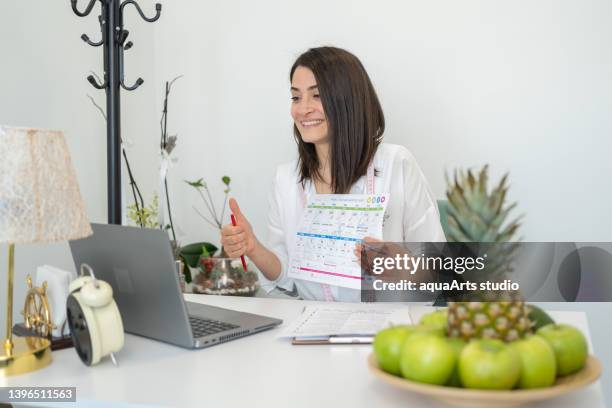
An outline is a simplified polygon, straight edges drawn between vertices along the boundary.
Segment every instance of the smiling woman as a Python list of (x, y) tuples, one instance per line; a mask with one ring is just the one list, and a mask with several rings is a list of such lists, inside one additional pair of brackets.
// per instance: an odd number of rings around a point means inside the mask
[(311, 178), (315, 180), (317, 191), (321, 193), (346, 193), (358, 178), (366, 174), (366, 169), (382, 139), (385, 126), (383, 112), (372, 84), (362, 64), (354, 55), (342, 49), (331, 47), (313, 48), (300, 56), (293, 65), (290, 74), (292, 98), (293, 102), (291, 112), (294, 122), (294, 132), (300, 157), (301, 182)]
[(298, 139), (298, 143), (314, 143), (329, 142), (327, 120), (320, 98), (318, 87), (313, 73), (307, 68), (299, 66), (294, 73), (294, 77), (291, 88), (292, 100), (291, 114), (295, 122), (296, 136)]
[(331, 47), (323, 47), (312, 49), (301, 55), (293, 65), (290, 72), (292, 100), (291, 114), (294, 121), (294, 133), (300, 156), (301, 183), (310, 178), (316, 182), (317, 191), (324, 193), (346, 193), (359, 177), (363, 176), (382, 139), (382, 135), (385, 129), (385, 119), (379, 102), (369, 77), (360, 61), (352, 54), (342, 49)]
[(230, 257), (248, 256), (261, 272), (262, 286), (268, 290), (278, 287), (290, 290), (296, 289), (303, 298), (333, 301), (360, 301), (360, 290), (335, 286), (288, 277), (287, 267), (295, 242), (296, 233), (307, 201), (315, 194), (386, 194), (389, 198), (383, 224), (383, 236), (376, 238), (391, 241), (434, 242), (445, 240), (436, 203), (414, 158), (405, 147), (381, 143), (385, 125), (384, 116), (376, 93), (367, 73), (357, 57), (345, 50), (333, 47), (311, 48), (297, 58), (290, 71), (291, 113), (294, 123), (294, 135), (298, 149), (298, 160), (279, 166), (270, 203), (268, 238), (267, 246), (261, 243), (235, 200), (230, 199), (230, 207), (236, 218), (237, 226), (227, 225), (221, 230), (221, 242)]

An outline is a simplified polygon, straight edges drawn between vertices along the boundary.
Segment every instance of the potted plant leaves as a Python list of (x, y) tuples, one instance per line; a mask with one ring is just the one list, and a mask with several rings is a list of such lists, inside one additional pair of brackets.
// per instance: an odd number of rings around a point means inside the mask
[[(192, 293), (244, 296), (253, 296), (259, 288), (258, 277), (256, 272), (249, 270), (245, 272), (239, 259), (229, 259), (222, 246), (217, 257), (218, 248), (214, 245), (206, 242), (199, 242), (181, 248), (181, 255), (192, 271), (186, 271), (185, 280), (192, 283)], [(195, 189), (202, 200), (207, 213), (207, 216), (194, 205), (194, 211), (207, 223), (220, 231), (223, 225), (231, 181), (230, 177), (224, 176), (221, 180), (225, 186), (223, 204), (220, 212), (217, 212), (207, 183), (201, 178), (195, 181), (186, 181), (186, 183)], [(196, 274), (192, 276), (192, 272), (197, 270)]]
[(214, 254), (218, 248), (214, 245), (210, 243), (206, 242), (197, 242), (181, 247), (179, 251), (179, 255), (182, 260), (187, 267), (185, 270), (185, 279), (186, 283), (192, 283), (192, 278), (190, 268), (198, 268), (199, 263), (200, 259), (203, 254)]

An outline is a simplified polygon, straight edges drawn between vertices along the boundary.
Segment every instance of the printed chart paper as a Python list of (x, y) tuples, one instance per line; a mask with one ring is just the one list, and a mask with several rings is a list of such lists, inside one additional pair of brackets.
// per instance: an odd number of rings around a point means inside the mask
[(375, 304), (371, 305), (353, 304), (344, 304), (340, 303), (331, 305), (312, 305), (305, 307), (302, 314), (295, 320), (286, 325), (277, 337), (281, 338), (296, 337), (341, 336), (350, 336), (375, 335), (378, 331), (391, 326), (411, 323), (410, 308), (405, 306), (399, 307), (395, 304)]
[(289, 277), (356, 289), (361, 289), (361, 270), (353, 252), (356, 244), (366, 236), (382, 238), (383, 217), (388, 201), (388, 195), (318, 194), (311, 197), (306, 206), (295, 240), (295, 244), (291, 256), (288, 273)]

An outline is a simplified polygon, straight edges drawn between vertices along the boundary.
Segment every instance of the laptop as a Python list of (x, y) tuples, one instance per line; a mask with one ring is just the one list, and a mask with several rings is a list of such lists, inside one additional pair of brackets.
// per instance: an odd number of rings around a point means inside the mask
[(70, 247), (77, 271), (84, 262), (92, 267), (96, 278), (106, 281), (113, 288), (113, 295), (122, 317), (124, 329), (127, 332), (187, 348), (204, 348), (273, 328), (283, 320), (196, 303), (184, 301), (168, 235), (162, 230), (92, 223), (93, 235), (84, 239), (70, 241)]

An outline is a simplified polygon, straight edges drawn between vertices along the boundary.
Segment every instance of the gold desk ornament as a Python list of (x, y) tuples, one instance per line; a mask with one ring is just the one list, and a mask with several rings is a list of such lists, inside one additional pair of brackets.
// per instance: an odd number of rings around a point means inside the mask
[(7, 308), (6, 337), (3, 348), (3, 352), (0, 356), (0, 376), (8, 376), (21, 374), (37, 370), (45, 367), (51, 363), (52, 359), (51, 354), (50, 341), (44, 338), (34, 337), (19, 337), (13, 338), (12, 333), (12, 315), (13, 293), (14, 267), (14, 244), (9, 244), (8, 255), (8, 285)]
[(52, 321), (51, 311), (49, 306), (48, 297), (46, 292), (47, 288), (47, 281), (43, 282), (42, 287), (34, 287), (32, 279), (28, 274), (27, 279), (28, 290), (26, 295), (23, 312), (25, 328), (29, 329), (41, 337), (50, 338), (52, 330), (56, 328)]

